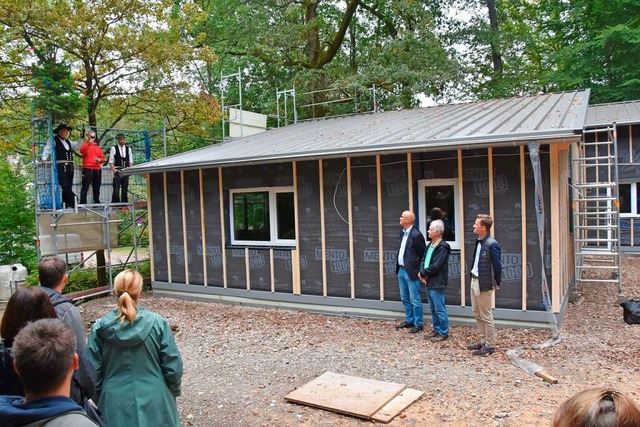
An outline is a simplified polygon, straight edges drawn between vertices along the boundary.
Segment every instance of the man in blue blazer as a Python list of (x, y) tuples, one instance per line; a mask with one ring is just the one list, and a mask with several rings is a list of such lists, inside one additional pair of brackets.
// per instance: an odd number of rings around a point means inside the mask
[(420, 291), (420, 280), (418, 276), (420, 269), (420, 264), (426, 250), (426, 244), (424, 236), (415, 225), (415, 214), (410, 211), (404, 211), (400, 217), (400, 224), (403, 229), (400, 236), (401, 240), (397, 258), (396, 272), (398, 277), (400, 294), (402, 302), (405, 308), (405, 321), (395, 327), (396, 329), (409, 328), (409, 333), (420, 333), (423, 329), (423, 309)]

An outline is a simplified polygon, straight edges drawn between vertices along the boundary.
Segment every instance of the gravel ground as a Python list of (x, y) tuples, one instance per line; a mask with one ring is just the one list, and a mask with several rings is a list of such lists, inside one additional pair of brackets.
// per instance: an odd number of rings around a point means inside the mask
[[(610, 284), (586, 283), (580, 289), (585, 301), (580, 305), (570, 305), (560, 332), (562, 342), (541, 350), (524, 350), (523, 357), (543, 367), (547, 373), (560, 381), (554, 386), (511, 364), (506, 354), (506, 350), (542, 343), (551, 337), (549, 330), (499, 328), (498, 333), (498, 352), (490, 357), (474, 357), (464, 347), (477, 339), (474, 327), (453, 325), (449, 341), (431, 344), (420, 334), (414, 336), (394, 329), (395, 322), (327, 316), (279, 309), (267, 309), (177, 300), (144, 296), (140, 304), (164, 316), (174, 328), (185, 366), (182, 396), (177, 400), (183, 426), (367, 426), (373, 422), (286, 402), (285, 395), (327, 371), (383, 381), (402, 383), (426, 393), (387, 425), (394, 426), (548, 426), (554, 411), (562, 401), (582, 389), (597, 386), (612, 386), (640, 401), (639, 351), (640, 325), (628, 325), (623, 322), (622, 308), (616, 305), (617, 288)], [(623, 281), (627, 298), (640, 296), (640, 257), (624, 259)], [(80, 305), (86, 324), (116, 307), (114, 298), (100, 298)]]

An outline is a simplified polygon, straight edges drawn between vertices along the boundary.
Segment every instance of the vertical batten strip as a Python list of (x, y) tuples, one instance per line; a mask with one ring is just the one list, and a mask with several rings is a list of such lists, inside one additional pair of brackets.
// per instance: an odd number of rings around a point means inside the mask
[[(148, 210), (147, 208), (148, 226), (149, 246), (149, 250), (152, 251), (154, 247), (153, 236), (152, 208), (151, 185), (150, 183), (151, 177), (149, 174), (145, 174), (146, 181), (147, 185), (147, 202)], [(151, 282), (155, 281), (155, 272), (154, 261), (155, 257), (154, 253), (150, 253), (150, 266)]]
[(407, 153), (407, 169), (408, 191), (408, 200), (409, 206), (408, 210), (414, 212), (414, 207), (413, 184), (413, 176), (412, 157), (412, 153)]
[(526, 199), (526, 165), (525, 158), (526, 154), (524, 145), (519, 146), (520, 160), (520, 174), (521, 178), (520, 180), (521, 202), (521, 237), (522, 259), (522, 310), (527, 311), (527, 246), (526, 244), (527, 240)]
[(168, 282), (172, 284), (172, 271), (171, 264), (170, 239), (169, 226), (168, 203), (167, 173), (163, 172), (164, 201), (165, 230), (166, 236), (166, 246), (167, 262), (167, 266)]
[(189, 275), (188, 260), (189, 262), (188, 251), (187, 226), (186, 225), (186, 200), (185, 193), (184, 176), (184, 172), (182, 169), (180, 172), (181, 198), (182, 221), (183, 239), (183, 252), (184, 262), (185, 282), (186, 286), (190, 284)]
[[(218, 168), (219, 188), (219, 201), (220, 215), (221, 237), (221, 250), (222, 258), (223, 276), (223, 280), (224, 288), (228, 288), (227, 274), (226, 251), (226, 247), (225, 243), (226, 237), (225, 227), (224, 206), (223, 175), (221, 166)], [(229, 203), (232, 203), (231, 199)]]
[(246, 290), (250, 290), (250, 259), (249, 254), (250, 250), (247, 246), (245, 249), (245, 264), (246, 284)]
[(355, 300), (355, 275), (354, 242), (353, 218), (352, 195), (352, 181), (351, 158), (347, 157), (347, 162), (346, 166), (347, 170), (347, 183), (348, 211), (349, 233), (349, 247), (350, 269), (351, 293), (351, 298)]
[[(633, 126), (629, 125), (629, 162), (634, 164), (634, 160), (633, 137)], [(633, 247), (635, 246), (634, 241), (634, 230), (635, 226), (633, 217), (629, 217), (630, 225), (630, 246)], [(636, 185), (636, 191), (638, 191), (637, 182)], [(637, 193), (636, 197), (639, 195)]]
[(204, 286), (208, 286), (208, 279), (207, 256), (206, 231), (205, 211), (204, 206), (204, 187), (203, 170), (199, 168), (199, 180), (200, 206), (201, 228), (202, 255), (203, 269), (203, 276)]
[(376, 171), (377, 193), (378, 224), (378, 229), (379, 243), (378, 247), (379, 265), (379, 279), (380, 283), (379, 287), (380, 295), (380, 301), (384, 301), (384, 253), (383, 230), (382, 200), (381, 160), (380, 155), (376, 155)]
[[(294, 211), (295, 233), (296, 236), (295, 241), (295, 249), (296, 253), (299, 253), (300, 236), (299, 227), (299, 214), (298, 191), (297, 168), (297, 161), (292, 161), (292, 171), (294, 198)], [(296, 257), (295, 261), (292, 253), (292, 271), (293, 293), (297, 295), (301, 295), (300, 269), (299, 256)]]
[(318, 162), (319, 166), (319, 188), (320, 206), (320, 210), (321, 244), (321, 248), (322, 276), (323, 296), (326, 297), (327, 295), (327, 277), (326, 254), (326, 238), (325, 215), (324, 192), (323, 160), (319, 158)]
[[(551, 303), (553, 312), (559, 312), (560, 306), (560, 257), (561, 259), (559, 241), (561, 232), (560, 227), (561, 219), (563, 216), (560, 211), (559, 182), (559, 151), (557, 145), (551, 144), (549, 153), (550, 163), (550, 217), (557, 220), (550, 221), (551, 227), (551, 293), (552, 300)], [(541, 263), (544, 265), (544, 258)]]
[[(269, 252), (270, 258), (270, 271), (271, 291), (273, 293), (275, 293), (275, 270), (274, 253), (274, 249), (270, 248)], [(292, 260), (293, 262), (293, 258), (292, 256)]]
[(458, 190), (458, 204), (459, 208), (456, 213), (457, 217), (457, 224), (459, 224), (458, 231), (456, 232), (460, 233), (460, 261), (461, 283), (461, 305), (462, 307), (466, 306), (466, 292), (465, 294), (467, 276), (466, 273), (466, 260), (464, 224), (464, 204), (463, 169), (463, 160), (462, 149), (457, 149), (457, 166)]
[[(490, 213), (489, 213), (495, 222), (494, 209), (494, 182), (493, 159), (493, 154), (492, 147), (489, 147), (487, 152), (488, 156), (488, 171), (489, 201)], [(492, 308), (495, 308), (495, 302), (496, 292), (492, 292)], [(494, 226), (491, 234), (495, 237), (495, 231), (496, 227)]]

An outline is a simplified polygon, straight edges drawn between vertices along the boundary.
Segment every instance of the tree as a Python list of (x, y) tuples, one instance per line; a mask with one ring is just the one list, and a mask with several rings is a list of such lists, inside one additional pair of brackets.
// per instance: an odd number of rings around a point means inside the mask
[[(362, 92), (374, 86), (386, 92), (383, 102), (385, 108), (408, 107), (417, 105), (417, 95), (423, 93), (438, 97), (447, 84), (458, 77), (458, 69), (434, 34), (435, 25), (434, 21), (440, 10), (427, 1), (401, 0), (391, 2), (379, 0), (350, 0), (345, 2), (310, 0), (284, 2), (277, 0), (262, 1), (262, 7), (256, 8), (253, 1), (200, 0), (199, 4), (209, 13), (209, 19), (196, 29), (207, 35), (203, 42), (212, 47), (220, 58), (214, 66), (201, 69), (202, 81), (214, 90), (220, 75), (240, 70), (247, 71), (243, 103), (273, 109), (276, 89), (289, 89), (295, 87), (297, 93), (322, 90), (333, 87), (344, 88), (343, 97), (353, 96), (355, 90)], [(320, 103), (324, 94), (316, 93), (310, 102)], [(226, 104), (236, 103), (238, 99), (230, 99)]]
[[(4, 72), (0, 76), (11, 86), (2, 93), (4, 101), (20, 99), (38, 92), (47, 103), (40, 105), (46, 110), (56, 110), (55, 91), (50, 91), (48, 84), (52, 79), (69, 89), (69, 70), (74, 85), (82, 96), (86, 121), (89, 126), (97, 126), (101, 103), (116, 99), (120, 114), (107, 116), (112, 120), (103, 127), (114, 127), (130, 113), (135, 114), (139, 106), (144, 106), (144, 114), (158, 114), (154, 101), (167, 92), (173, 92), (180, 101), (186, 97), (198, 100), (199, 94), (192, 91), (189, 69), (194, 61), (215, 59), (209, 47), (194, 48), (194, 39), (188, 36), (193, 25), (204, 18), (202, 12), (191, 4), (185, 4), (181, 7), (169, 0), (146, 1), (142, 0), (86, 1), (61, 1), (52, 3), (44, 0), (29, 2), (15, 2), (11, 0), (0, 0), (0, 25), (2, 29)], [(214, 120), (220, 113), (212, 110), (207, 112)], [(40, 60), (35, 68), (31, 64), (35, 59)], [(173, 101), (165, 97), (163, 106)]]
[(35, 225), (34, 220), (35, 216), (33, 200), (31, 177), (26, 175), (30, 168), (23, 168), (24, 165), (20, 165), (18, 158), (14, 156), (0, 163), (0, 181), (2, 185), (0, 189), (0, 265), (19, 263), (23, 264), (28, 270), (33, 271), (37, 264), (35, 245)]
[(640, 4), (634, 0), (615, 0), (611, 1), (595, 0), (574, 0), (566, 3), (558, 2), (564, 8), (562, 12), (566, 17), (563, 27), (554, 29), (562, 36), (563, 46), (554, 56), (558, 69), (555, 79), (556, 85), (560, 89), (591, 88), (591, 101), (598, 103), (640, 99), (640, 71), (636, 60), (640, 55)]

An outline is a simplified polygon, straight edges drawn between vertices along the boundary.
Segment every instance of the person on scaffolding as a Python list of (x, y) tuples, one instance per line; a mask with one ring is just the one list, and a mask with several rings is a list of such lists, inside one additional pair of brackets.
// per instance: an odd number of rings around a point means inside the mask
[(101, 147), (98, 145), (95, 132), (89, 131), (87, 135), (87, 139), (81, 147), (80, 151), (83, 160), (82, 179), (82, 186), (80, 200), (80, 204), (86, 204), (89, 187), (91, 184), (93, 191), (93, 201), (96, 205), (100, 203), (100, 189), (102, 177), (102, 164), (104, 163), (105, 157)]
[(119, 143), (111, 148), (109, 159), (109, 164), (113, 173), (113, 191), (111, 203), (128, 203), (128, 183), (129, 177), (122, 174), (121, 169), (128, 167), (133, 166), (133, 158), (131, 148), (125, 145), (125, 136), (122, 132), (117, 135), (117, 142)]
[[(58, 125), (53, 131), (54, 137), (53, 142), (57, 171), (58, 182), (62, 190), (62, 202), (66, 208), (74, 208), (75, 204), (76, 196), (72, 189), (74, 174), (74, 168), (73, 159), (74, 149), (78, 147), (79, 143), (67, 139), (73, 128), (63, 122)], [(51, 145), (46, 143), (42, 156), (42, 161), (44, 164), (48, 160), (51, 150)]]

